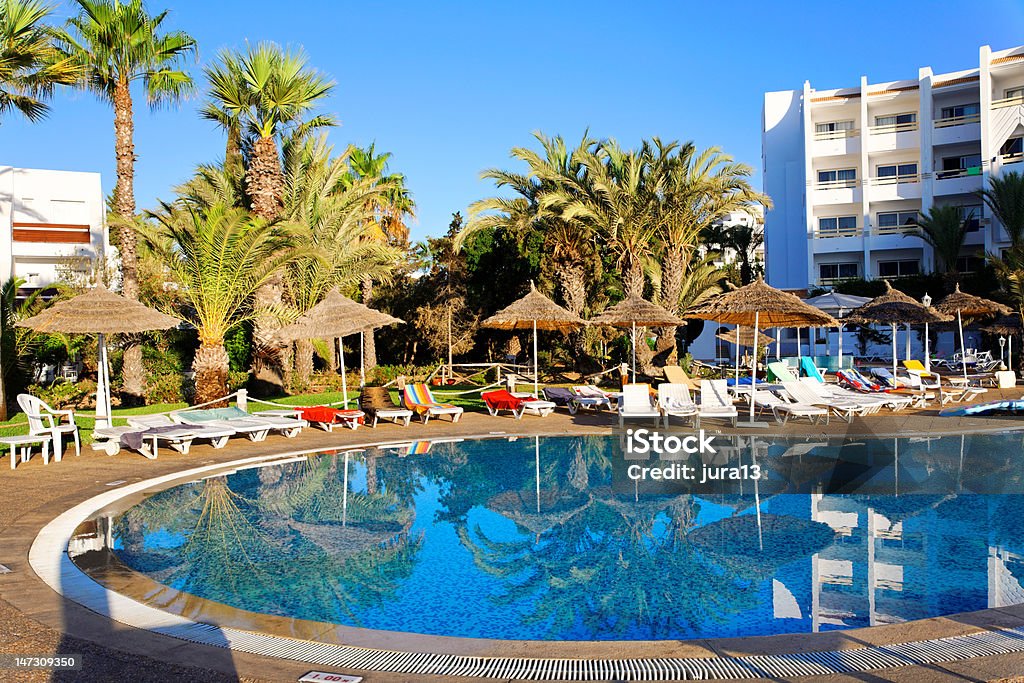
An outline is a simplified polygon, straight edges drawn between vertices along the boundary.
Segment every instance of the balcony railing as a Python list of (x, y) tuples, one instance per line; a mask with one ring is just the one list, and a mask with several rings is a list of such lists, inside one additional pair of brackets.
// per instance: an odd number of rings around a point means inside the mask
[(857, 179), (840, 179), (842, 180), (825, 181), (816, 183), (814, 188), (820, 190), (824, 190), (850, 188), (855, 188), (857, 185)]
[(860, 129), (841, 129), (843, 130), (820, 131), (816, 131), (814, 135), (814, 140), (819, 141), (842, 139), (851, 138), (860, 136)]
[(961, 116), (936, 119), (934, 122), (934, 128), (938, 129), (966, 125), (980, 122), (980, 114), (972, 114)]
[(859, 237), (863, 235), (863, 231), (861, 227), (846, 228), (826, 229), (816, 228), (813, 233), (814, 239), (824, 239), (848, 237)]
[(918, 130), (918, 122), (910, 122), (908, 123), (903, 123), (879, 125), (869, 127), (869, 134), (873, 135), (915, 131)]
[(1013, 97), (996, 100), (993, 101), (991, 107), (995, 109), (1015, 106), (1024, 105), (1024, 95), (1023, 95)]
[(957, 178), (971, 176), (981, 176), (982, 170), (980, 166), (957, 169), (938, 171), (935, 172), (935, 178), (938, 180)]
[(884, 186), (900, 184), (914, 184), (920, 182), (920, 174), (906, 174), (902, 175), (879, 177), (875, 177), (870, 180), (873, 186)]
[(881, 236), (884, 235), (898, 235), (913, 234), (919, 231), (915, 225), (895, 225), (893, 226), (875, 226), (872, 231), (872, 234)]
[(820, 286), (829, 286), (849, 281), (859, 279), (856, 277), (834, 277), (830, 278), (819, 278), (817, 284)]
[(1011, 154), (1006, 154), (1000, 155), (1001, 162), (1004, 164), (1009, 164), (1018, 163), (1024, 160), (1024, 153), (1013, 153)]

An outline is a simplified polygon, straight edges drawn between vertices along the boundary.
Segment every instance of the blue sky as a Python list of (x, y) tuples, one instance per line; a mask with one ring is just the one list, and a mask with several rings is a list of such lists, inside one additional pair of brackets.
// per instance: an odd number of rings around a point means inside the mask
[[(763, 91), (800, 88), (805, 78), (818, 88), (856, 86), (862, 73), (874, 82), (916, 77), (918, 66), (931, 65), (938, 73), (977, 66), (979, 45), (1002, 49), (1024, 42), (1024, 4), (1019, 0), (826, 3), (784, 2), (442, 2), (294, 0), (155, 0), (150, 9), (170, 8), (169, 25), (191, 32), (200, 43), (200, 62), (190, 67), (201, 82), (201, 66), (223, 49), (267, 39), (307, 49), (312, 64), (331, 75), (339, 85), (324, 107), (343, 122), (330, 136), (339, 151), (350, 142), (393, 152), (392, 170), (405, 173), (419, 208), (413, 239), (443, 233), (452, 213), (494, 190), (478, 176), (485, 167), (509, 167), (508, 149), (531, 142), (534, 129), (576, 140), (587, 126), (597, 137), (615, 137), (627, 145), (649, 136), (693, 141), (700, 146), (717, 145), (756, 168), (760, 166), (760, 116)], [(70, 92), (56, 96), (50, 118), (32, 125), (10, 116), (0, 123), (0, 164), (102, 172), (105, 193), (114, 183), (112, 112), (88, 93)], [(196, 163), (216, 161), (223, 153), (222, 133), (196, 115), (201, 94), (177, 108), (148, 112), (138, 97), (136, 194), (140, 210), (170, 196), (170, 187), (188, 178)], [(72, 10), (66, 1), (57, 7), (63, 18)]]

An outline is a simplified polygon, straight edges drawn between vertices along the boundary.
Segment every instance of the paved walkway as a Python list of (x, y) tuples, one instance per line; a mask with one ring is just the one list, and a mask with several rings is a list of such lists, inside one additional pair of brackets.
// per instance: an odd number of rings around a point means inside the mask
[[(53, 674), (43, 671), (0, 674), (0, 680), (177, 681), (294, 681), (310, 669), (310, 665), (195, 645), (123, 626), (67, 601), (40, 581), (28, 565), (27, 552), (39, 529), (66, 508), (110, 488), (111, 482), (133, 482), (197, 466), (301, 449), (324, 450), (373, 441), (391, 441), (433, 437), (507, 434), (607, 434), (612, 423), (610, 414), (570, 416), (558, 413), (547, 418), (496, 418), (468, 413), (458, 425), (438, 421), (404, 428), (388, 424), (374, 430), (340, 431), (330, 434), (309, 428), (293, 440), (273, 436), (259, 445), (236, 439), (223, 450), (197, 445), (187, 457), (164, 448), (155, 462), (127, 452), (109, 458), (86, 447), (80, 459), (68, 452), (63, 462), (44, 467), (38, 457), (12, 471), (0, 459), (0, 500), (4, 501), (0, 521), (0, 562), (12, 570), (0, 576), (0, 653), (37, 654), (84, 654), (85, 671)], [(1024, 626), (1024, 606), (872, 629), (764, 638), (664, 643), (663, 656), (706, 656), (857, 647), (869, 642), (895, 642), (968, 633), (987, 628)], [(784, 433), (798, 435), (957, 433), (963, 430), (1002, 430), (1022, 424), (1014, 418), (942, 418), (933, 410), (903, 415), (881, 415), (847, 424), (834, 419), (828, 427), (790, 424)], [(978, 658), (934, 667), (907, 667), (856, 677), (833, 676), (822, 680), (983, 681), (1024, 673), (1024, 655), (1006, 655)], [(602, 654), (609, 657), (637, 656), (637, 646), (601, 644)], [(406, 681), (409, 676), (362, 673), (367, 681)], [(529, 656), (533, 648), (527, 643), (511, 643), (518, 656)], [(414, 680), (461, 681), (465, 678), (421, 677)], [(1019, 399), (1020, 388), (1004, 395)], [(998, 398), (998, 392), (989, 391), (989, 398)]]

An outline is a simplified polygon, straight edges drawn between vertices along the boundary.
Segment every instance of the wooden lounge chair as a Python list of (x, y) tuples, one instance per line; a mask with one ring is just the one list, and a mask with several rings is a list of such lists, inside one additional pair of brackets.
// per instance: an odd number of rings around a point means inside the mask
[(481, 393), (481, 397), (491, 416), (497, 416), (500, 411), (510, 411), (517, 420), (522, 418), (524, 414), (528, 412), (543, 418), (552, 413), (557, 405), (553, 402), (539, 399), (517, 397), (504, 389)]
[(628, 418), (654, 418), (655, 427), (660, 423), (661, 413), (660, 409), (652, 403), (649, 385), (643, 383), (625, 384), (618, 407), (619, 423), (620, 427), (624, 426), (624, 420)]
[(457, 422), (464, 412), (463, 408), (446, 403), (437, 402), (426, 384), (419, 383), (406, 385), (402, 393), (402, 399), (403, 405), (421, 417), (423, 424), (427, 423), (431, 417), (447, 415), (451, 418), (452, 422)]
[(700, 403), (698, 411), (699, 419), (712, 418), (729, 419), (734, 428), (737, 424), (738, 412), (728, 391), (728, 386), (725, 380), (701, 380), (701, 386)]
[(664, 417), (665, 429), (669, 427), (670, 416), (689, 417), (695, 429), (699, 427), (699, 417), (698, 406), (692, 401), (687, 384), (662, 383), (658, 387), (658, 404)]
[(372, 420), (371, 427), (376, 427), (380, 419), (388, 420), (408, 426), (413, 415), (413, 411), (398, 405), (393, 401), (389, 390), (384, 387), (365, 387), (360, 391), (359, 402), (360, 409)]

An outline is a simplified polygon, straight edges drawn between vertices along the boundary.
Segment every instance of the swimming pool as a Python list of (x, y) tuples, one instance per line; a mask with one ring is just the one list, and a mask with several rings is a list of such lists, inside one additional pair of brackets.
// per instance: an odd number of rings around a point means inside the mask
[(553, 640), (657, 640), (797, 633), (882, 624), (1024, 602), (1024, 464), (1020, 463), (1022, 436), (1014, 434), (844, 441), (740, 440), (734, 444), (736, 458), (755, 456), (783, 484), (723, 492), (653, 493), (623, 491), (615, 437), (570, 437), (407, 444), (320, 456), (282, 465), (249, 469), (181, 485), (153, 495), (112, 520), (111, 544), (118, 561), (160, 583), (203, 598), (250, 611), (374, 629), (481, 638)]

